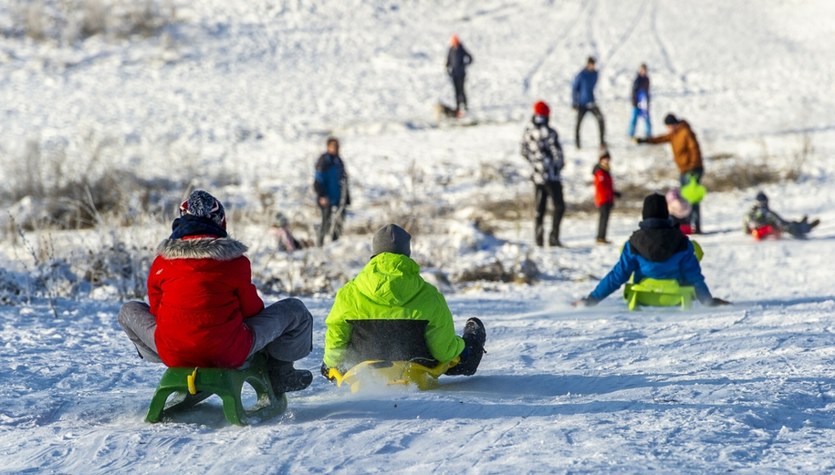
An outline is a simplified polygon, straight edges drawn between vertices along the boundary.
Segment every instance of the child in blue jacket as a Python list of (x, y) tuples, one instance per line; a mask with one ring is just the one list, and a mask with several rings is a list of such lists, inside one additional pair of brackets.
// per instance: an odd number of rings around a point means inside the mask
[(665, 197), (655, 193), (646, 197), (644, 201), (640, 229), (634, 232), (624, 247), (619, 261), (588, 296), (576, 302), (575, 305), (594, 306), (626, 283), (634, 272), (634, 282), (639, 282), (645, 278), (662, 279), (676, 279), (680, 285), (694, 286), (697, 299), (704, 305), (712, 306), (729, 304), (729, 302), (712, 296), (705, 282), (692, 242), (670, 220)]

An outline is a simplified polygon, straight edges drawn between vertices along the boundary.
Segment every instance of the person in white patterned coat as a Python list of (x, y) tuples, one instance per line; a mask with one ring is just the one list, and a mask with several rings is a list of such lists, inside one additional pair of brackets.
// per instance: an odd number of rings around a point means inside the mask
[(548, 241), (550, 246), (558, 248), (562, 245), (559, 238), (560, 225), (565, 209), (560, 173), (564, 165), (564, 159), (557, 132), (548, 124), (550, 112), (548, 105), (544, 101), (539, 101), (534, 104), (533, 110), (534, 114), (530, 122), (525, 129), (521, 146), (521, 154), (531, 165), (533, 170), (531, 177), (535, 187), (535, 241), (537, 246), (544, 246), (544, 218), (549, 199), (553, 206), (552, 226)]

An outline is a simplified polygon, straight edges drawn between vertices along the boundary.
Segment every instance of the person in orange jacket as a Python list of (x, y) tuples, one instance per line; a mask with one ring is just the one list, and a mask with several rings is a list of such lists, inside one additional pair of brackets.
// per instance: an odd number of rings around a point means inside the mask
[(594, 201), (595, 205), (599, 210), (599, 218), (596, 242), (600, 244), (606, 244), (611, 243), (606, 238), (609, 217), (614, 204), (614, 198), (621, 195), (614, 190), (613, 180), (610, 173), (610, 162), (611, 158), (608, 150), (602, 150), (598, 163), (593, 169), (595, 193)]
[[(635, 139), (637, 144), (656, 144), (669, 142), (672, 148), (673, 158), (680, 172), (680, 182), (682, 186), (686, 185), (690, 182), (691, 178), (695, 178), (696, 182), (700, 184), (704, 171), (701, 150), (697, 139), (688, 122), (677, 117), (671, 113), (665, 117), (664, 122), (668, 130), (666, 135)], [(693, 203), (690, 223), (694, 233), (701, 234), (701, 216), (699, 203)]]

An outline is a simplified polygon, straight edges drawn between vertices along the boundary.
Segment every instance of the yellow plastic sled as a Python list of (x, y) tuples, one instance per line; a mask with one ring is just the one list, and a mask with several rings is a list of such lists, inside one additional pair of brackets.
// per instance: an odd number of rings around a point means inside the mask
[(667, 279), (663, 280), (647, 278), (637, 284), (625, 283), (624, 295), (630, 311), (634, 311), (639, 305), (646, 306), (679, 306), (683, 309), (688, 309), (692, 306), (692, 302), (695, 297), (695, 289), (691, 286), (681, 286), (675, 279)]
[(330, 368), (328, 374), (329, 378), (336, 381), (337, 386), (348, 385), (352, 393), (356, 393), (366, 388), (376, 388), (395, 385), (415, 386), (421, 390), (432, 389), (438, 387), (438, 377), (446, 372), (449, 368), (458, 364), (460, 358), (456, 357), (453, 361), (439, 364), (431, 368), (413, 361), (396, 361), (370, 360), (361, 362), (342, 374), (335, 368)]

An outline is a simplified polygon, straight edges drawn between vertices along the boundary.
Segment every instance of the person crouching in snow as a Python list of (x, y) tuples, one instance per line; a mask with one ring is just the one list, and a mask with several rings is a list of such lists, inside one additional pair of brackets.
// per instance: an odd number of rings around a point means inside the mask
[(460, 356), (460, 361), (446, 371), (447, 375), (474, 375), (484, 354), (486, 331), (478, 317), (468, 319), (461, 337), (456, 336), (451, 312), (442, 294), (434, 286), (421, 279), (419, 265), (410, 258), (410, 234), (397, 225), (389, 224), (378, 230), (373, 237), (371, 259), (354, 279), (345, 284), (337, 293), (334, 304), (326, 319), (324, 359), (321, 369), (323, 376), (329, 379), (330, 368), (338, 368), (342, 374), (355, 365), (367, 360), (412, 361), (430, 367), (448, 363)]
[(150, 270), (147, 284), (149, 304), (135, 301), (124, 304), (117, 319), (143, 359), (173, 367), (238, 368), (257, 352), (265, 352), (272, 386), (276, 394), (304, 389), (312, 382), (312, 372), (305, 370), (296, 370), (292, 363), (306, 356), (312, 351), (312, 315), (300, 300), (292, 298), (279, 301), (265, 308), (251, 280), (250, 262), (244, 254), (247, 250), (246, 245), (227, 236), (224, 206), (214, 197), (204, 190), (195, 190), (180, 206), (180, 215), (173, 223), (171, 236), (161, 242)]
[(690, 216), (692, 212), (692, 205), (681, 195), (680, 188), (675, 187), (668, 190), (665, 195), (669, 214), (673, 225), (678, 227), (684, 234), (692, 234), (693, 229), (690, 223)]
[(597, 164), (593, 169), (595, 193), (594, 201), (595, 205), (599, 210), (599, 218), (596, 242), (600, 244), (609, 244), (610, 242), (606, 238), (609, 216), (614, 204), (615, 197), (620, 197), (620, 194), (614, 190), (613, 181), (610, 172), (610, 164), (611, 158), (609, 152), (604, 149), (602, 151)]
[(670, 221), (665, 197), (655, 193), (644, 198), (640, 229), (634, 232), (624, 246), (619, 261), (588, 296), (576, 301), (574, 305), (594, 306), (622, 286), (634, 273), (634, 281), (639, 282), (645, 278), (662, 279), (676, 279), (680, 285), (694, 286), (697, 299), (704, 305), (712, 306), (729, 304), (729, 302), (712, 296), (705, 282), (693, 243)]
[(783, 231), (797, 238), (805, 238), (808, 233), (821, 222), (818, 218), (810, 222), (806, 215), (799, 221), (789, 221), (784, 219), (769, 208), (768, 198), (761, 190), (756, 196), (756, 203), (744, 218), (744, 232), (753, 236), (759, 240), (769, 236), (779, 237)]

